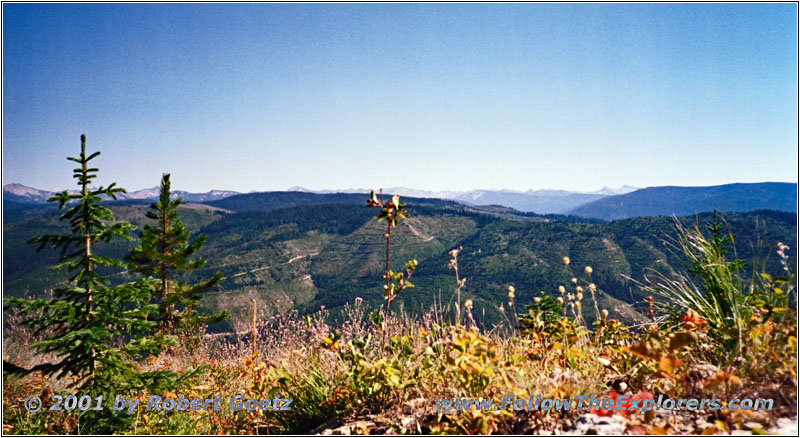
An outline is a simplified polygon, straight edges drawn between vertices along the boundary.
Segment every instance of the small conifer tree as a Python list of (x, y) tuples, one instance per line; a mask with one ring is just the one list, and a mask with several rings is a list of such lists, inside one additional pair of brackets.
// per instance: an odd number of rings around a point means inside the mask
[(159, 312), (160, 326), (163, 331), (178, 334), (184, 339), (195, 339), (199, 326), (221, 321), (228, 317), (226, 311), (208, 315), (197, 310), (202, 294), (217, 285), (222, 280), (222, 272), (217, 272), (212, 278), (193, 284), (186, 284), (175, 281), (173, 277), (175, 273), (195, 270), (204, 266), (206, 260), (200, 259), (189, 260), (205, 243), (206, 236), (201, 234), (191, 239), (188, 231), (178, 217), (177, 208), (182, 202), (181, 198), (171, 199), (170, 182), (170, 174), (163, 174), (160, 187), (160, 196), (158, 202), (152, 204), (150, 210), (146, 212), (146, 217), (155, 220), (155, 224), (145, 225), (140, 235), (140, 244), (126, 256), (131, 271), (155, 277), (160, 281), (160, 285), (154, 292), (153, 300), (160, 303)]
[[(6, 305), (19, 305), (26, 317), (25, 324), (34, 327), (40, 332), (47, 328), (55, 332), (47, 338), (30, 345), (37, 354), (53, 353), (57, 358), (54, 362), (41, 364), (31, 369), (57, 377), (71, 377), (71, 386), (81, 393), (95, 397), (103, 395), (107, 407), (108, 399), (145, 389), (156, 390), (176, 385), (175, 374), (167, 371), (139, 372), (133, 361), (149, 354), (157, 354), (170, 340), (151, 335), (155, 325), (147, 317), (158, 309), (148, 301), (155, 286), (154, 281), (143, 279), (113, 287), (97, 268), (124, 267), (123, 261), (97, 255), (95, 249), (97, 243), (108, 243), (115, 239), (131, 240), (128, 232), (136, 228), (127, 222), (116, 222), (111, 210), (100, 204), (103, 196), (113, 199), (125, 190), (112, 185), (91, 190), (90, 185), (97, 176), (98, 169), (89, 167), (89, 163), (99, 152), (86, 156), (85, 135), (81, 135), (81, 156), (67, 158), (79, 165), (73, 172), (81, 191), (76, 193), (62, 192), (50, 198), (48, 202), (59, 202), (62, 210), (71, 205), (59, 218), (70, 223), (69, 234), (47, 235), (32, 239), (30, 243), (39, 243), (39, 251), (47, 246), (61, 250), (61, 262), (50, 269), (66, 269), (72, 273), (68, 287), (55, 289), (53, 297), (44, 299), (8, 299)], [(101, 411), (89, 410), (81, 413), (80, 433), (114, 433), (126, 427), (132, 419), (125, 413), (106, 409)]]

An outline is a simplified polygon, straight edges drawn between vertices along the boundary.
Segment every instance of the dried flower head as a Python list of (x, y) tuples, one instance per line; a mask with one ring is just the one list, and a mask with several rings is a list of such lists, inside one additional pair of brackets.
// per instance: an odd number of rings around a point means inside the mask
[(578, 283), (578, 279), (574, 277), (571, 280), (571, 281), (573, 284), (577, 284)]
[(579, 291), (576, 295), (576, 299), (579, 301), (581, 301), (583, 297), (583, 294), (580, 292)]
[(584, 272), (588, 275), (590, 275), (592, 272), (592, 267), (590, 266), (586, 266), (584, 270)]
[(541, 298), (537, 297), (534, 298), (534, 303), (538, 303), (537, 304), (541, 301)]
[(564, 301), (562, 297), (558, 297), (557, 300), (556, 300), (559, 305), (562, 305)]
[(473, 305), (473, 301), (471, 299), (467, 299), (464, 304), (465, 308), (470, 309), (472, 309)]
[(604, 309), (603, 309), (601, 313), (602, 313), (603, 320), (607, 318), (609, 314), (608, 310)]
[(559, 286), (558, 289), (559, 293), (564, 294), (566, 290), (564, 286), (562, 285), (563, 286)]

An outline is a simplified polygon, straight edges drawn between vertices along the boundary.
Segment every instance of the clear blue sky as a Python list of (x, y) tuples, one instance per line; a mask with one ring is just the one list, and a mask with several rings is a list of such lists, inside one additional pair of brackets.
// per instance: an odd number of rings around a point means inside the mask
[(174, 189), (200, 191), (213, 189), (280, 190), (296, 185), (314, 189), (372, 188), (398, 186), (435, 190), (560, 188), (591, 191), (605, 186), (710, 185), (734, 182), (798, 181), (797, 7), (793, 4), (699, 4), (329, 5), (175, 5), (3, 4), (3, 184), (14, 182), (45, 189), (64, 189), (74, 185), (66, 156), (78, 154), (80, 133), (87, 134), (89, 150), (99, 150), (100, 184), (114, 181), (130, 190), (156, 186), (162, 172), (172, 172)]

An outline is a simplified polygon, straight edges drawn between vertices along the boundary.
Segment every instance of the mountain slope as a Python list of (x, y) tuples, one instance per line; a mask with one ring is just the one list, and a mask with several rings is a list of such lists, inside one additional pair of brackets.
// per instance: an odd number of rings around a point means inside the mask
[(11, 201), (19, 203), (43, 203), (47, 202), (47, 199), (55, 193), (53, 192), (36, 189), (21, 184), (11, 183), (13, 184), (8, 184), (3, 187), (3, 201)]
[[(513, 284), (517, 290), (517, 312), (542, 291), (555, 292), (559, 284), (568, 285), (572, 276), (587, 280), (581, 273), (587, 264), (594, 268), (590, 281), (597, 283), (599, 304), (631, 321), (644, 298), (627, 276), (640, 281), (647, 269), (655, 268), (667, 273), (680, 270), (682, 263), (665, 250), (662, 240), (671, 233), (671, 219), (651, 217), (596, 224), (537, 220), (510, 214), (504, 217), (482, 213), (450, 201), (432, 200), (426, 205), (407, 199), (410, 218), (392, 232), (391, 267), (396, 269), (410, 259), (419, 260), (413, 288), (402, 293), (395, 308), (415, 313), (428, 311), (435, 301), (452, 309), (453, 271), (448, 268), (449, 250), (463, 246), (459, 259), (460, 275), (469, 279), (462, 292), (464, 299), (474, 299), (476, 320), (488, 325), (503, 318), (497, 307), (506, 301), (506, 287)], [(199, 254), (209, 262), (201, 271), (182, 278), (189, 282), (221, 270), (225, 278), (202, 304), (209, 310), (229, 310), (234, 317), (213, 331), (243, 330), (253, 298), (269, 314), (296, 309), (303, 311), (341, 307), (359, 297), (375, 309), (384, 302), (381, 292), (385, 225), (373, 220), (376, 210), (363, 207), (364, 195), (340, 199), (341, 203), (312, 203), (327, 196), (283, 193), (248, 195), (213, 209), (191, 204), (180, 209), (179, 215), (192, 233), (203, 232), (209, 237)], [(53, 209), (34, 212), (18, 220), (4, 223), (3, 291), (5, 296), (39, 295), (63, 282), (67, 273), (47, 270), (58, 258), (53, 251), (36, 252), (36, 247), (25, 242), (32, 237), (65, 229)], [(751, 258), (757, 228), (766, 246), (796, 240), (796, 214), (762, 212), (724, 215), (734, 234), (740, 258)], [(141, 227), (147, 207), (146, 203), (109, 203), (119, 220), (129, 220)], [(98, 255), (121, 257), (136, 241), (98, 248)], [(108, 272), (111, 282), (129, 281), (134, 277), (120, 272)], [(571, 272), (561, 262), (563, 255), (572, 258)], [(585, 306), (585, 318), (593, 319), (593, 306)], [(769, 268), (780, 269), (772, 256)], [(702, 214), (697, 220), (705, 223), (710, 217)], [(683, 223), (694, 223), (695, 218), (682, 218)]]
[(554, 190), (529, 191), (524, 193), (512, 192), (477, 190), (464, 195), (457, 196), (453, 199), (474, 205), (502, 205), (526, 212), (533, 212), (541, 214), (559, 214), (589, 202), (607, 197), (607, 194), (591, 194)]
[(591, 202), (569, 210), (567, 214), (611, 220), (634, 217), (653, 216), (684, 216), (716, 210), (722, 212), (744, 212), (769, 209), (782, 211), (797, 212), (797, 183), (787, 183), (765, 182), (767, 183), (741, 183), (704, 187), (681, 187), (669, 186), (640, 189), (623, 195), (611, 196)]

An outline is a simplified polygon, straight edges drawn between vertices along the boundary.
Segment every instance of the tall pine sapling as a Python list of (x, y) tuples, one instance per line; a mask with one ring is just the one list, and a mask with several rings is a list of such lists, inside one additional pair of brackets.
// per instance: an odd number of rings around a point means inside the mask
[(162, 174), (159, 201), (151, 205), (150, 210), (146, 212), (146, 217), (155, 220), (155, 224), (145, 225), (140, 235), (140, 244), (126, 256), (131, 271), (155, 277), (160, 281), (160, 285), (154, 292), (153, 300), (160, 303), (160, 326), (163, 331), (176, 333), (191, 339), (198, 333), (199, 326), (221, 321), (228, 317), (226, 311), (214, 314), (200, 313), (197, 309), (203, 293), (217, 285), (222, 280), (222, 273), (218, 272), (211, 278), (192, 285), (180, 283), (172, 279), (175, 273), (195, 270), (205, 265), (204, 259), (189, 260), (204, 244), (206, 236), (201, 234), (192, 239), (177, 215), (177, 208), (182, 202), (181, 198), (171, 199), (170, 174)]
[[(59, 202), (61, 210), (72, 204), (59, 218), (70, 224), (70, 234), (40, 236), (29, 241), (39, 244), (39, 251), (47, 246), (61, 250), (61, 260), (52, 270), (66, 269), (72, 273), (68, 287), (55, 289), (52, 299), (8, 299), (5, 305), (19, 305), (26, 318), (24, 323), (35, 328), (40, 334), (46, 328), (55, 333), (45, 339), (31, 344), (31, 348), (38, 354), (54, 353), (55, 362), (41, 364), (31, 369), (57, 377), (72, 377), (72, 388), (95, 397), (102, 394), (107, 398), (140, 390), (172, 387), (176, 382), (174, 374), (166, 371), (140, 372), (133, 362), (149, 354), (157, 354), (169, 340), (150, 336), (155, 326), (147, 317), (158, 309), (148, 301), (155, 284), (146, 280), (114, 286), (97, 270), (102, 267), (125, 267), (122, 261), (94, 253), (96, 243), (108, 243), (117, 238), (131, 240), (128, 232), (136, 228), (127, 222), (116, 222), (111, 210), (100, 204), (103, 195), (113, 199), (125, 190), (111, 185), (94, 189), (89, 188), (99, 169), (89, 167), (89, 163), (99, 152), (86, 156), (85, 138), (82, 134), (80, 156), (67, 158), (79, 164), (73, 173), (81, 190), (77, 193), (62, 192), (50, 198), (48, 202)], [(85, 411), (81, 417), (83, 433), (112, 433), (129, 424), (131, 418), (121, 413), (102, 411)]]

